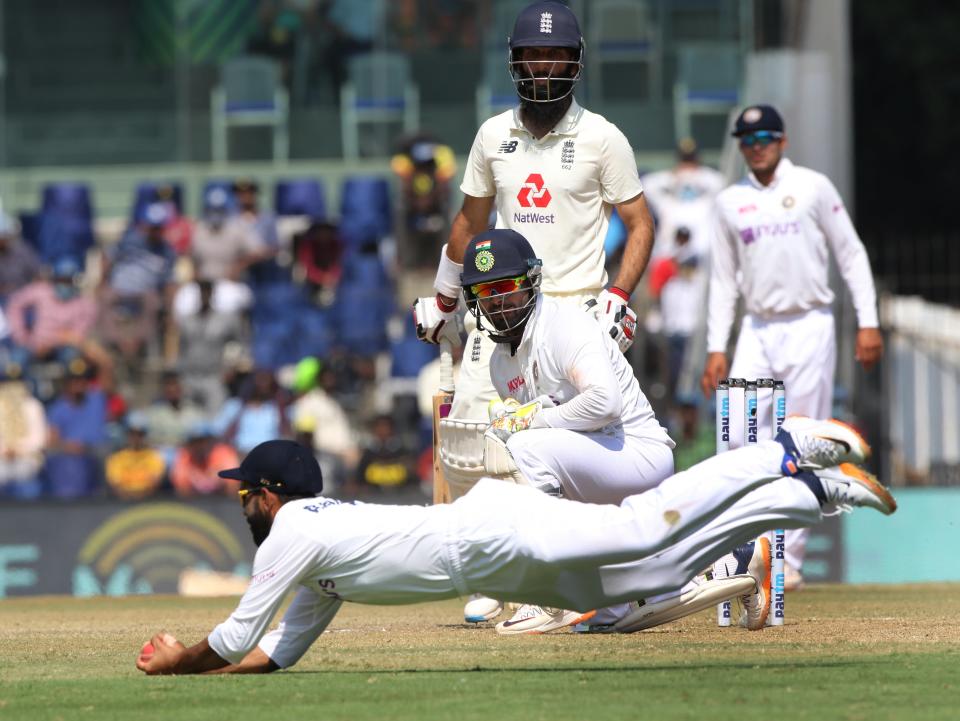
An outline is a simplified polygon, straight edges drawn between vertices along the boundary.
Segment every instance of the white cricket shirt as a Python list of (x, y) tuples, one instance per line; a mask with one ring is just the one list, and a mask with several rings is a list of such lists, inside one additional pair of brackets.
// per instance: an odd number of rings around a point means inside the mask
[(632, 370), (616, 343), (588, 313), (561, 300), (540, 295), (516, 352), (512, 355), (509, 344), (497, 344), (490, 361), (490, 376), (501, 398), (513, 397), (522, 404), (547, 395), (557, 407), (543, 409), (539, 414), (540, 421), (551, 427), (582, 431), (616, 430), (621, 426), (625, 435), (663, 441), (672, 449), (675, 445), (665, 429), (661, 427)]
[[(236, 664), (257, 645), (281, 668), (294, 664), (332, 620), (343, 601), (378, 604), (399, 604), (423, 601), (426, 594), (440, 598), (458, 595), (451, 580), (446, 551), (451, 514), (442, 507), (392, 506), (341, 502), (321, 497), (287, 502), (278, 512), (269, 535), (255, 554), (251, 583), (235, 611), (207, 637), (211, 648), (221, 657)], [(289, 590), (298, 585), (297, 593), (277, 629), (264, 635)]]
[(747, 313), (762, 319), (770, 319), (829, 306), (834, 297), (828, 282), (828, 243), (832, 250), (841, 273), (851, 292), (860, 327), (878, 327), (875, 289), (866, 251), (833, 184), (823, 174), (798, 166), (783, 157), (778, 165), (770, 186), (762, 186), (752, 174), (718, 194), (716, 205), (716, 217), (713, 225), (712, 264), (708, 313), (708, 352), (725, 352), (734, 315), (737, 296), (742, 291)]
[(567, 114), (539, 141), (521, 123), (518, 107), (488, 119), (480, 128), (475, 138), (466, 166), (461, 191), (473, 197), (496, 197), (497, 227), (513, 229), (526, 237), (544, 264), (542, 291), (549, 294), (596, 293), (606, 285), (604, 243), (612, 207), (632, 199), (643, 191), (632, 150), (626, 138), (618, 128), (601, 116), (586, 110), (573, 101)]

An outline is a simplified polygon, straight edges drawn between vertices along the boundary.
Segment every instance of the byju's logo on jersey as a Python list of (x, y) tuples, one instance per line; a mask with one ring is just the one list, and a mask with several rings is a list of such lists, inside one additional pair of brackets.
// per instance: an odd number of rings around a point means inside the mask
[(552, 198), (549, 190), (545, 187), (543, 178), (539, 173), (534, 173), (529, 175), (518, 194), (517, 199), (521, 206), (525, 208), (534, 207), (543, 208), (548, 206)]
[(513, 153), (517, 148), (518, 144), (518, 140), (507, 140), (502, 142), (498, 149), (498, 153), (502, 153), (507, 154)]
[[(544, 182), (542, 175), (538, 173), (530, 173), (517, 195), (517, 200), (522, 208), (545, 208), (550, 204), (552, 197)], [(515, 212), (513, 216), (514, 223), (523, 224), (555, 224), (555, 214), (539, 213), (535, 211), (529, 212)]]

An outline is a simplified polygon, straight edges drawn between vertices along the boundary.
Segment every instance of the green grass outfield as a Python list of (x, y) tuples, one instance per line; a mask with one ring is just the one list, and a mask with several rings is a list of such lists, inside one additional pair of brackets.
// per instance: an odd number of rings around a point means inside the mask
[(627, 636), (586, 636), (563, 632), (539, 636), (499, 638), (491, 628), (460, 624), (462, 605), (456, 601), (408, 607), (345, 606), (328, 630), (294, 669), (267, 676), (144, 677), (133, 665), (141, 644), (153, 632), (164, 628), (188, 644), (198, 641), (233, 608), (234, 599), (184, 599), (168, 597), (7, 599), (0, 602), (0, 721), (59, 719), (165, 719), (213, 721), (248, 719), (408, 719), (501, 720), (508, 719), (710, 719), (734, 721), (932, 719), (960, 719), (960, 584), (909, 586), (822, 586), (788, 596), (787, 626), (753, 633), (740, 629), (718, 629), (710, 612), (651, 631)]

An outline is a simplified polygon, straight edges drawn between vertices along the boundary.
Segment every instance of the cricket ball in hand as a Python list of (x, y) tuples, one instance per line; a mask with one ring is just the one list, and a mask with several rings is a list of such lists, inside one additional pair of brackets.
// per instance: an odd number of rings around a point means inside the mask
[(150, 661), (154, 654), (155, 649), (151, 642), (147, 641), (143, 646), (140, 653), (140, 661), (145, 663)]

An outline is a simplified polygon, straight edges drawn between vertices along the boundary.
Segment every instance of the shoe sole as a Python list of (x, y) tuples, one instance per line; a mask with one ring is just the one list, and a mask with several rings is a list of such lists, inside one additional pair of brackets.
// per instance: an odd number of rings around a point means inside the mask
[(564, 620), (547, 622), (546, 624), (535, 628), (517, 628), (525, 622), (523, 620), (512, 625), (507, 621), (497, 625), (496, 632), (500, 635), (537, 635), (551, 632), (558, 629), (583, 623), (593, 618), (596, 614), (596, 610), (592, 610), (581, 614), (574, 614), (572, 618), (564, 617)]
[[(758, 593), (762, 596), (760, 617), (755, 623), (747, 625), (748, 630), (754, 631), (763, 629), (769, 614), (771, 599), (771, 580), (772, 572), (771, 565), (772, 561), (770, 541), (765, 535), (756, 540), (760, 551), (759, 557), (755, 551), (748, 567), (748, 573), (755, 581)], [(759, 559), (759, 567), (754, 566)], [(762, 571), (762, 577), (758, 576)]]
[(886, 515), (891, 515), (896, 511), (898, 506), (896, 500), (892, 495), (878, 480), (874, 475), (851, 463), (843, 463), (839, 467), (844, 474), (851, 477), (860, 485), (864, 487), (874, 495), (879, 498), (885, 507), (879, 510)]
[(713, 607), (718, 603), (732, 599), (752, 591), (756, 588), (756, 580), (745, 573), (705, 582), (686, 598), (681, 597), (658, 603), (642, 606), (614, 624), (613, 631), (620, 633), (633, 633), (659, 626)]

